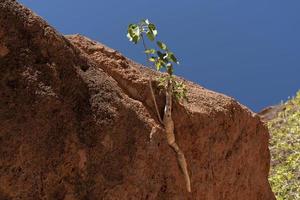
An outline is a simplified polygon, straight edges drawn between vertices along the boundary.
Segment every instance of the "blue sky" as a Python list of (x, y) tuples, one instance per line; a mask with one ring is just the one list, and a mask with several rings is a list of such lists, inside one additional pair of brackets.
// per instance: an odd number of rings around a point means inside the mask
[(233, 97), (256, 112), (267, 106), (278, 103), (295, 94), (300, 87), (300, 0), (294, 0), (203, 0), (189, 0), (185, 1), (173, 0), (160, 1), (156, 0), (149, 1), (143, 0), (112, 0), (108, 1), (94, 0), (85, 1), (77, 0), (51, 0), (46, 1), (34, 0), (21, 0), (20, 2), (34, 11), (63, 34), (70, 34), (79, 33), (101, 42), (119, 51), (128, 57), (141, 63), (145, 63), (141, 46), (135, 46), (127, 41), (125, 34), (129, 22), (136, 22), (144, 18), (148, 18), (156, 24), (159, 32), (158, 38), (165, 42), (175, 52), (181, 63), (176, 69), (176, 73), (209, 89), (217, 91)]

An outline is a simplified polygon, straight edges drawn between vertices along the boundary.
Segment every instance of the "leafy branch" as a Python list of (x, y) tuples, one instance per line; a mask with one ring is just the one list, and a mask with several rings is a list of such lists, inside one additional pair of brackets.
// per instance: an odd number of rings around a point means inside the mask
[(170, 81), (173, 83), (173, 93), (176, 100), (187, 99), (187, 90), (185, 85), (180, 81), (175, 80), (173, 75), (174, 71), (173, 64), (179, 64), (179, 62), (174, 53), (174, 52), (170, 51), (166, 44), (161, 41), (156, 41), (156, 44), (159, 48), (159, 50), (147, 47), (144, 37), (145, 34), (150, 41), (154, 42), (158, 33), (155, 24), (151, 23), (146, 19), (137, 24), (130, 24), (128, 27), (127, 38), (136, 45), (141, 39), (144, 47), (144, 52), (146, 55), (147, 61), (149, 65), (154, 67), (158, 71), (166, 71), (169, 75), (167, 78), (161, 77), (157, 79), (160, 87), (166, 88), (167, 82)]
[[(164, 111), (164, 116), (162, 121), (158, 110), (156, 101), (155, 96), (153, 92), (152, 81), (150, 76), (149, 82), (151, 93), (159, 120), (164, 126), (167, 138), (167, 142), (173, 149), (176, 152), (177, 156), (178, 163), (184, 175), (188, 192), (191, 192), (191, 186), (189, 174), (187, 169), (187, 165), (186, 160), (184, 154), (181, 150), (177, 144), (175, 140), (174, 129), (174, 123), (172, 117), (172, 105), (173, 97), (178, 101), (185, 99), (187, 99), (187, 90), (185, 85), (181, 82), (176, 80), (173, 74), (174, 72), (173, 64), (179, 64), (178, 60), (173, 52), (169, 50), (167, 46), (164, 42), (156, 40), (158, 32), (155, 25), (146, 19), (147, 20), (142, 20), (137, 24), (131, 24), (128, 26), (127, 35), (128, 39), (136, 45), (141, 39), (144, 47), (144, 52), (146, 55), (147, 62), (158, 71), (167, 71), (167, 76), (160, 77), (156, 80), (159, 82), (158, 86), (164, 90), (166, 95), (166, 101)], [(144, 37), (146, 37), (152, 42), (156, 42), (158, 49), (148, 48), (145, 41)]]

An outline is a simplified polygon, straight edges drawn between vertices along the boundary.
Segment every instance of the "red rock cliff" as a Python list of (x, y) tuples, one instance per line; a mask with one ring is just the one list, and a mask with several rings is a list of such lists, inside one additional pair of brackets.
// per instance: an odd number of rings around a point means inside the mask
[[(23, 199), (27, 200), (48, 199), (58, 200), (101, 199), (148, 199), (259, 200), (275, 199), (267, 180), (270, 158), (268, 147), (268, 132), (257, 116), (231, 98), (211, 91), (187, 81), (189, 102), (184, 105), (175, 104), (173, 111), (177, 141), (185, 154), (192, 181), (192, 190), (190, 194), (186, 192), (184, 180), (177, 163), (175, 154), (167, 144), (163, 130), (153, 128), (159, 126), (147, 83), (149, 76), (155, 78), (158, 74), (126, 58), (116, 51), (108, 48), (101, 44), (79, 35), (63, 37), (39, 17), (13, 0), (1, 0), (0, 5), (0, 199), (7, 200)], [(163, 110), (164, 97), (155, 89), (160, 109)], [(150, 132), (154, 132), (152, 141), (148, 140)]]

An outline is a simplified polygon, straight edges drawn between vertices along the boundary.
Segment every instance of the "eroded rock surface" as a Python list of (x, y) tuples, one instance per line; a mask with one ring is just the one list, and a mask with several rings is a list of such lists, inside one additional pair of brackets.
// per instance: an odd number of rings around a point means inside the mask
[[(185, 80), (189, 90), (189, 102), (183, 105), (175, 104), (174, 117), (177, 140), (185, 154), (188, 163), (192, 184), (192, 193), (186, 193), (184, 180), (177, 164), (174, 152), (168, 147), (164, 133), (157, 120), (147, 83), (149, 76), (154, 78), (160, 75), (129, 60), (116, 51), (80, 35), (63, 37), (39, 17), (13, 0), (1, 0), (0, 5), (0, 42), (8, 51), (1, 49), (0, 60), (0, 199), (10, 200), (19, 199), (31, 200), (44, 199), (58, 200), (105, 199), (223, 199), (267, 200), (274, 198), (267, 180), (270, 158), (268, 147), (268, 132), (257, 116), (231, 98), (208, 90)], [(155, 90), (162, 113), (165, 97)], [(151, 142), (148, 138), (151, 132), (154, 134)]]

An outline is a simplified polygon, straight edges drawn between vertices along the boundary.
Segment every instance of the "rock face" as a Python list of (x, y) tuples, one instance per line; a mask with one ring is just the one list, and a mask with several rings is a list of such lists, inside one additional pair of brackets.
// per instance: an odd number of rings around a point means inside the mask
[(278, 105), (270, 106), (265, 108), (258, 113), (258, 117), (259, 115), (260, 117), (263, 122), (267, 122), (272, 120), (277, 117), (278, 113), (284, 110), (285, 108), (285, 106), (280, 104)]
[[(168, 147), (163, 130), (158, 123), (147, 82), (151, 75), (154, 80), (159, 74), (129, 60), (117, 52), (87, 38), (77, 35), (63, 37), (39, 17), (13, 0), (1, 0), (0, 5), (0, 200), (22, 199), (27, 200), (47, 199), (52, 200), (147, 199), (155, 199), (256, 200), (275, 199), (267, 180), (270, 158), (268, 147), (268, 133), (258, 117), (231, 98), (205, 89), (197, 85), (187, 81), (189, 102), (183, 105), (176, 103), (173, 109), (177, 142), (185, 153), (191, 177), (192, 193), (186, 193), (184, 180), (177, 163), (174, 152)], [(161, 112), (163, 111), (164, 96), (155, 90)], [(152, 140), (148, 139), (151, 132), (153, 135)]]

